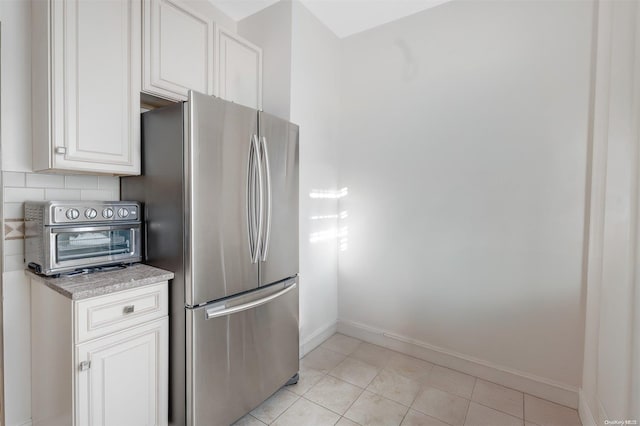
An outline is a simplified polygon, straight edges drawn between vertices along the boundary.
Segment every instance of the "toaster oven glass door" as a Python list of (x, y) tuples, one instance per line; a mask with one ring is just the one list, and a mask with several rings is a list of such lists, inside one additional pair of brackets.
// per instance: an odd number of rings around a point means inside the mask
[(51, 231), (54, 237), (55, 257), (55, 263), (59, 265), (68, 264), (85, 264), (90, 267), (92, 262), (124, 260), (139, 253), (139, 249), (136, 245), (136, 233), (139, 233), (139, 225), (133, 226), (122, 226), (60, 228)]

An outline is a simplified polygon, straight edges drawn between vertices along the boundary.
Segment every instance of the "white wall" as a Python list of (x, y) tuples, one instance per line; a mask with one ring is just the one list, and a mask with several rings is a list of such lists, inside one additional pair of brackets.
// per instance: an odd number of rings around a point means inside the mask
[(9, 426), (29, 424), (31, 419), (30, 328), (30, 290), (24, 274), (24, 248), (20, 226), (23, 222), (23, 201), (28, 200), (78, 200), (119, 200), (119, 179), (115, 177), (49, 175), (26, 173), (32, 171), (31, 151), (31, 15), (31, 2), (23, 0), (2, 0), (0, 4), (1, 37), (0, 58), (1, 65), (0, 78), (1, 129), (3, 226), (2, 243), (3, 269), (2, 273), (4, 368), (5, 424)]
[(336, 199), (312, 199), (309, 194), (314, 190), (335, 191), (337, 187), (337, 173), (335, 151), (339, 134), (339, 72), (340, 40), (299, 2), (281, 1), (246, 18), (238, 23), (239, 34), (263, 48), (263, 111), (289, 119), (300, 126), (300, 203), (299, 207), (300, 243), (300, 327), (301, 356), (320, 343), (335, 331), (337, 316), (337, 242), (334, 234), (338, 226), (338, 219), (326, 217), (338, 215)]
[(640, 8), (635, 1), (600, 2), (598, 21), (598, 48), (595, 87), (592, 161), (593, 167), (590, 212), (587, 303), (581, 416), (602, 424), (607, 420), (640, 419), (640, 304), (640, 182)]
[(339, 136), (340, 110), (340, 40), (300, 3), (294, 2), (292, 12), (291, 120), (300, 126), (300, 264), (301, 286), (300, 306), (301, 314), (301, 343), (307, 344), (306, 351), (334, 332), (337, 319), (337, 243), (335, 235), (339, 226), (337, 218), (325, 217), (338, 215), (337, 199), (310, 198), (310, 192), (317, 190), (335, 191), (338, 187), (336, 152)]
[(30, 28), (31, 12), (30, 1), (18, 0), (2, 0), (0, 4), (1, 42), (1, 67), (0, 71), (1, 85), (0, 107), (2, 115), (1, 126), (1, 134), (2, 170), (31, 171), (31, 81), (30, 77), (31, 67), (30, 49), (31, 45), (31, 35)]
[(189, 5), (193, 9), (213, 18), (214, 22), (219, 26), (234, 33), (237, 33), (237, 22), (233, 19), (224, 13), (218, 8), (212, 4), (209, 0), (187, 0)]
[(4, 224), (3, 247), (4, 258), (2, 275), (3, 295), (4, 349), (6, 420), (7, 425), (20, 425), (31, 420), (31, 384), (30, 297), (29, 282), (24, 274), (23, 211), (24, 201), (61, 200), (119, 200), (119, 178), (104, 176), (73, 176), (38, 174), (19, 172), (2, 172)]
[(279, 117), (289, 120), (291, 108), (291, 83), (292, 3), (288, 1), (281, 1), (250, 16), (238, 22), (238, 34), (259, 46), (263, 49), (263, 110)]
[[(2, 170), (15, 170), (22, 171), (31, 170), (31, 113), (30, 46), (31, 40), (30, 27), (30, 2), (18, 0), (0, 1), (1, 44), (0, 49), (0, 110), (2, 114), (0, 121), (1, 137)], [(4, 372), (5, 424), (9, 426), (23, 424), (31, 419), (30, 382), (30, 293), (22, 272), (10, 272), (12, 256), (23, 252), (22, 247), (14, 248), (16, 244), (5, 241), (4, 227), (5, 223), (3, 216), (2, 254), (4, 258), (2, 275)], [(4, 175), (2, 181), (3, 187), (8, 181)], [(4, 215), (8, 213), (5, 208)]]
[(343, 131), (338, 152), (340, 185), (348, 187), (349, 195), (340, 201), (341, 209), (348, 211), (348, 250), (339, 253), (339, 322), (358, 328), (384, 331), (423, 346), (435, 347), (575, 391), (581, 380), (583, 336), (582, 261), (592, 19), (591, 2), (483, 1), (454, 1), (343, 40), (342, 67)]

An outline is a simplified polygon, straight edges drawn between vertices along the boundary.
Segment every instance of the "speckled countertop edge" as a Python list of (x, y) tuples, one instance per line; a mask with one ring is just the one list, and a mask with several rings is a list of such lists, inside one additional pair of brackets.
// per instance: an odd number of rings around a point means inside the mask
[(28, 270), (24, 272), (33, 279), (41, 282), (53, 290), (72, 300), (80, 300), (145, 286), (169, 280), (174, 277), (174, 273), (144, 264), (134, 264), (122, 269), (78, 275), (55, 278), (38, 275)]

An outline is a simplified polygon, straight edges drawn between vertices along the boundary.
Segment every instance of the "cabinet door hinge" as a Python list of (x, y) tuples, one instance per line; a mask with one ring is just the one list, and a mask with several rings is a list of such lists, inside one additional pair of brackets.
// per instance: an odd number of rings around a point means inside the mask
[(79, 370), (81, 371), (85, 371), (89, 369), (91, 365), (91, 361), (82, 361), (79, 365)]

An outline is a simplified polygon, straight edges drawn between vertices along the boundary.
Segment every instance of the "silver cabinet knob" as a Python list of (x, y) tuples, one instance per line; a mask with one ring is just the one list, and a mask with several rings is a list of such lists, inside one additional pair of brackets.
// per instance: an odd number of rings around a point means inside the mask
[(93, 219), (97, 217), (97, 212), (95, 209), (91, 208), (85, 211), (85, 217), (89, 219)]
[(70, 220), (74, 220), (78, 218), (80, 214), (78, 210), (73, 208), (67, 210), (65, 216)]
[(108, 219), (113, 217), (114, 213), (113, 209), (109, 208), (107, 208), (103, 210), (102, 215), (103, 217)]
[(66, 148), (64, 147), (56, 147), (55, 149), (55, 153), (58, 154), (66, 154)]
[(129, 314), (134, 312), (135, 308), (135, 306), (133, 305), (128, 305), (123, 308), (123, 313), (125, 314)]
[(89, 369), (91, 365), (91, 361), (82, 361), (79, 365), (79, 370), (81, 371), (85, 371)]

